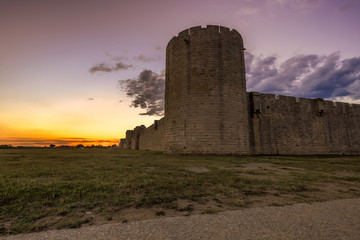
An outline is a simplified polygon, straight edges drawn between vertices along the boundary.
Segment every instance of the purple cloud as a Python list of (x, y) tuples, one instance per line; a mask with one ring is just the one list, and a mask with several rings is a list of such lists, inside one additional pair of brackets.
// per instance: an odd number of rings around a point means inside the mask
[(359, 94), (360, 82), (360, 57), (356, 58), (341, 60), (339, 52), (328, 55), (298, 55), (288, 59), (281, 64), (277, 64), (277, 56), (264, 57), (256, 57), (250, 53), (246, 53), (246, 73), (249, 91), (267, 92), (276, 94), (291, 95), (299, 97), (308, 97), (313, 98), (317, 97), (324, 98), (332, 98), (348, 96), (355, 100), (360, 98)]
[(156, 59), (144, 56), (145, 55), (140, 55), (133, 58), (137, 61), (144, 62), (149, 62), (156, 61)]
[(107, 65), (109, 64), (101, 63), (96, 65), (90, 68), (89, 71), (90, 73), (103, 72), (112, 72), (122, 70), (126, 70), (132, 67), (132, 65), (127, 65), (121, 62), (118, 62), (111, 66)]

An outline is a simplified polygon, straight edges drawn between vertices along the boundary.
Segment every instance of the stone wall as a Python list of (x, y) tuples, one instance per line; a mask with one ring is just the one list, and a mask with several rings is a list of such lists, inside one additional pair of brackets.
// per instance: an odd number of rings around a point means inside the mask
[(243, 41), (238, 32), (224, 27), (214, 26), (207, 26), (206, 28), (198, 27), (191, 28), (181, 32), (168, 43), (166, 54), (165, 117), (146, 128), (142, 125), (126, 132), (126, 138), (120, 141), (120, 148), (127, 149), (154, 150), (169, 153), (192, 154), (360, 154), (360, 105), (328, 101), (321, 99), (310, 99), (285, 96), (278, 96), (253, 92), (247, 94), (246, 89)]
[(139, 149), (142, 150), (163, 151), (164, 149), (164, 118), (162, 118), (162, 119), (154, 121), (154, 124), (153, 124), (147, 128), (146, 129), (140, 137), (139, 143)]
[(299, 98), (284, 96), (276, 96), (272, 94), (248, 93), (249, 99), (249, 129), (251, 154), (360, 154), (360, 105), (328, 101), (321, 99), (313, 99)]
[(191, 28), (181, 32), (169, 42), (166, 51), (165, 119), (164, 148), (165, 153), (245, 154), (249, 154), (248, 117), (244, 59), (244, 50), (242, 37), (237, 31), (217, 26), (209, 26), (205, 28), (199, 27)]
[(127, 139), (120, 139), (119, 143), (119, 147), (120, 149), (124, 149), (125, 147), (124, 148), (125, 144), (125, 140)]
[(132, 137), (133, 139), (134, 131), (132, 130), (127, 130), (126, 132), (126, 136), (123, 142), (123, 148), (126, 149), (131, 149)]
[(138, 150), (139, 150), (140, 141), (140, 137), (146, 129), (147, 128), (143, 125), (139, 126), (138, 126), (134, 128), (133, 133), (131, 137), (131, 148), (129, 149)]

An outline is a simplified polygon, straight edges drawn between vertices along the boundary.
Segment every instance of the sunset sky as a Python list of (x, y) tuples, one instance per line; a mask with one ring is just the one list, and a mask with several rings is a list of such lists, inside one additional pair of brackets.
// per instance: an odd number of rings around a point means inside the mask
[[(165, 67), (165, 50), (167, 42), (180, 31), (193, 26), (220, 25), (235, 29), (243, 36), (246, 49), (247, 90), (301, 97), (320, 97), (333, 100), (360, 103), (360, 0), (212, 0), (203, 1), (191, 0), (130, 0), (0, 0), (0, 144), (45, 146), (51, 144), (101, 144), (106, 145), (117, 143), (124, 136), (126, 130), (142, 124), (148, 126), (152, 124), (161, 108), (147, 104), (142, 110), (143, 102), (132, 102), (139, 91), (154, 91), (153, 102), (162, 97), (163, 71)], [(138, 83), (136, 90), (131, 83)]]

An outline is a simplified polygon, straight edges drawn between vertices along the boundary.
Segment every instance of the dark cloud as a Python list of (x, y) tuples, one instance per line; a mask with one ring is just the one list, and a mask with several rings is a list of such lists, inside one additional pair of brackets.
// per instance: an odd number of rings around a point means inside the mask
[(278, 59), (276, 56), (264, 57), (256, 57), (250, 53), (246, 53), (245, 57), (246, 61), (246, 70), (248, 90), (253, 91), (273, 93), (276, 94), (291, 95), (299, 97), (322, 98), (332, 98), (348, 96), (355, 100), (360, 98), (360, 57), (356, 58), (341, 60), (339, 52), (328, 55), (297, 55), (286, 60), (282, 63), (277, 63)]
[(146, 110), (146, 112), (139, 115), (155, 115), (160, 116), (164, 114), (164, 99), (165, 81), (165, 77), (163, 73), (159, 74), (155, 73), (150, 70), (143, 70), (136, 79), (119, 80), (119, 82), (122, 87), (126, 92), (127, 96), (133, 98), (131, 106), (137, 108), (139, 107)]
[(338, 12), (343, 13), (347, 12), (353, 9), (356, 9), (360, 4), (358, 0), (345, 0), (341, 1), (335, 3), (338, 4), (337, 9)]
[(109, 64), (101, 63), (96, 65), (89, 69), (90, 74), (91, 73), (102, 72), (112, 72), (121, 70), (125, 70), (130, 68), (133, 66), (131, 65), (127, 65), (121, 62), (118, 62), (111, 66), (107, 65)]
[[(249, 88), (250, 87), (256, 88), (257, 85), (262, 84), (263, 80), (266, 79), (271, 78), (277, 75), (278, 71), (275, 64), (276, 62), (276, 57), (272, 56), (264, 58), (255, 58), (255, 56), (248, 52), (246, 52), (245, 58), (246, 70), (248, 74), (247, 79)], [(251, 82), (249, 82), (249, 78), (251, 78)]]
[(104, 63), (100, 63), (102, 64), (98, 64), (89, 69), (89, 72), (93, 73), (98, 72), (111, 72), (112, 70), (112, 68), (108, 66)]
[(121, 63), (123, 62), (119, 62), (115, 64), (115, 67), (113, 67), (113, 71), (124, 70), (125, 70), (132, 67), (132, 65), (128, 65)]
[(144, 62), (149, 62), (156, 61), (156, 59), (144, 56), (145, 55), (140, 55), (133, 58), (137, 61)]

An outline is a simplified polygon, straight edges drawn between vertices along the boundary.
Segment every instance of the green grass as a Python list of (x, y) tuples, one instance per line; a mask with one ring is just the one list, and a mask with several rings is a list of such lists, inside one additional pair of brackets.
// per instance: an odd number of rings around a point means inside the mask
[[(1, 149), (0, 154), (0, 234), (13, 234), (51, 229), (74, 228), (95, 221), (86, 214), (90, 211), (97, 216), (104, 216), (104, 219), (111, 220), (111, 211), (129, 208), (150, 208), (155, 206), (164, 209), (156, 211), (156, 215), (165, 215), (167, 210), (188, 211), (196, 210), (196, 206), (190, 205), (191, 209), (178, 208), (176, 200), (184, 200), (204, 205), (207, 199), (214, 199), (227, 207), (223, 210), (250, 207), (253, 198), (291, 194), (295, 196), (296, 202), (309, 201), (304, 195), (319, 190), (318, 186), (325, 183), (346, 183), (360, 185), (360, 156), (198, 156), (166, 155), (156, 152), (117, 150), (119, 149)], [(258, 170), (248, 170), (238, 167), (248, 163), (272, 163), (288, 174), (280, 174), (276, 171)], [(207, 167), (210, 171), (201, 173), (197, 173), (186, 170), (187, 167)], [(343, 171), (351, 175), (337, 176), (338, 171)], [(351, 191), (354, 197), (359, 195), (357, 188)], [(201, 212), (210, 213), (217, 211), (210, 209)], [(284, 205), (274, 201), (273, 205)], [(263, 178), (256, 176), (268, 176)]]

